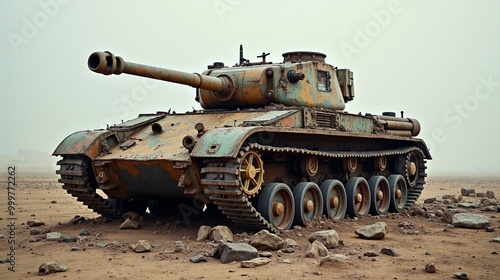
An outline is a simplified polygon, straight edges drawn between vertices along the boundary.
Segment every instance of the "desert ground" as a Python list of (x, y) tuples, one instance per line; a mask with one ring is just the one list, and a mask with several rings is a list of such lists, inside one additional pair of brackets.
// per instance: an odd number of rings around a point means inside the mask
[[(0, 264), (0, 279), (268, 279), (453, 279), (455, 272), (466, 273), (470, 279), (500, 279), (500, 243), (489, 242), (495, 237), (500, 236), (500, 212), (483, 212), (479, 209), (468, 209), (469, 212), (486, 215), (494, 232), (479, 229), (453, 228), (433, 214), (439, 209), (457, 205), (438, 202), (423, 204), (424, 199), (446, 195), (460, 196), (461, 188), (468, 187), (476, 189), (476, 193), (494, 191), (498, 200), (500, 193), (500, 177), (428, 177), (426, 187), (417, 203), (418, 207), (426, 211), (425, 215), (414, 215), (410, 212), (390, 214), (385, 217), (367, 217), (337, 221), (322, 219), (302, 228), (295, 228), (278, 235), (283, 238), (290, 238), (298, 242), (293, 253), (273, 251), (270, 264), (254, 268), (242, 268), (238, 262), (223, 264), (217, 259), (207, 256), (208, 262), (193, 263), (188, 259), (197, 254), (210, 254), (218, 244), (208, 241), (196, 242), (197, 231), (201, 225), (228, 225), (235, 235), (235, 240), (247, 238), (255, 233), (235, 226), (221, 216), (215, 216), (200, 212), (189, 217), (189, 224), (179, 215), (163, 218), (146, 216), (141, 219), (141, 229), (119, 230), (120, 221), (102, 219), (64, 191), (54, 175), (30, 175), (21, 173), (16, 175), (15, 204), (15, 220), (10, 220), (7, 205), (7, 175), (0, 177), (0, 259), (8, 258), (12, 239), (8, 226), (12, 221), (16, 223), (15, 237), (15, 272), (9, 270), (12, 266), (8, 263)], [(326, 229), (337, 230), (343, 245), (329, 250), (329, 254), (344, 254), (350, 259), (346, 266), (319, 266), (319, 258), (305, 258), (310, 233)], [(382, 240), (368, 240), (359, 238), (354, 232), (358, 228), (380, 221), (387, 222), (389, 232)], [(48, 261), (57, 261), (69, 267), (67, 271), (42, 275), (38, 274), (39, 265)], [(43, 234), (50, 231), (78, 237), (76, 242), (45, 241)], [(139, 240), (147, 240), (155, 246), (151, 252), (137, 253), (128, 247)], [(36, 227), (42, 234), (32, 235), (27, 221), (41, 220), (46, 224)], [(379, 253), (382, 247), (391, 247), (397, 252), (398, 256), (390, 256)], [(425, 265), (434, 262), (436, 273), (425, 272)], [(180, 252), (174, 251), (176, 241), (181, 241), (186, 248)], [(83, 216), (86, 220), (73, 224), (68, 222), (77, 215)], [(473, 202), (480, 201), (478, 197), (464, 197), (465, 201)], [(81, 229), (89, 230), (90, 236), (79, 236)], [(374, 257), (363, 256), (368, 250), (379, 254)], [(104, 248), (98, 244), (108, 244)]]

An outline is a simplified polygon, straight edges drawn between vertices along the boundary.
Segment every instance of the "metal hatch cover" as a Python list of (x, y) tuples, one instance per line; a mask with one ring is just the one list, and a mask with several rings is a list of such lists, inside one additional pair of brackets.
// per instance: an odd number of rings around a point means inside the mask
[(297, 110), (276, 110), (274, 111), (268, 111), (261, 115), (249, 120), (243, 121), (243, 126), (251, 126), (268, 125), (274, 123), (283, 118), (293, 114), (297, 112)]

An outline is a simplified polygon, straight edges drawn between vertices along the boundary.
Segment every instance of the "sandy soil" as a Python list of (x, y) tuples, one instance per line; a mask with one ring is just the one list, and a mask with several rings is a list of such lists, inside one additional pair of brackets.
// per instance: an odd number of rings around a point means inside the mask
[[(328, 220), (318, 221), (308, 227), (285, 232), (280, 236), (294, 239), (298, 244), (295, 252), (290, 254), (273, 252), (270, 264), (256, 268), (241, 268), (239, 263), (221, 264), (219, 260), (211, 258), (202, 263), (190, 263), (189, 258), (199, 253), (211, 253), (215, 245), (209, 242), (195, 242), (199, 225), (206, 224), (212, 226), (226, 223), (240, 239), (253, 232), (234, 227), (221, 217), (210, 217), (203, 213), (191, 216), (187, 226), (181, 216), (158, 219), (151, 217), (145, 217), (139, 230), (118, 230), (119, 221), (105, 222), (94, 213), (65, 193), (54, 177), (46, 178), (17, 175), (16, 204), (16, 251), (15, 272), (8, 271), (9, 264), (0, 264), (0, 279), (233, 279), (436, 279), (453, 279), (454, 272), (466, 272), (470, 279), (500, 279), (500, 243), (489, 242), (493, 238), (500, 235), (500, 213), (482, 213), (488, 216), (496, 232), (488, 232), (483, 229), (450, 228), (437, 218), (399, 214), (381, 218), (365, 217), (358, 220), (346, 220), (335, 222)], [(311, 232), (329, 228), (336, 229), (345, 245), (329, 250), (331, 254), (339, 253), (350, 257), (350, 268), (319, 266), (319, 259), (306, 258), (307, 238)], [(479, 178), (431, 177), (419, 201), (420, 205), (425, 198), (442, 196), (446, 194), (459, 195), (461, 187), (473, 187), (478, 192), (494, 191), (500, 196), (500, 178)], [(44, 221), (45, 225), (37, 228), (43, 231), (56, 231), (68, 235), (78, 236), (81, 229), (87, 229), (92, 234), (74, 243), (67, 243), (41, 240), (37, 242), (29, 242), (29, 238), (42, 238), (31, 234), (27, 222), (34, 219)], [(5, 235), (0, 240), (0, 259), (5, 258), (10, 250), (8, 226), (7, 200), (6, 175), (0, 179), (0, 208), (0, 235)], [(382, 240), (366, 240), (358, 238), (354, 233), (355, 229), (381, 220), (388, 224), (389, 234)], [(68, 271), (42, 276), (38, 276), (38, 267), (45, 261), (58, 261), (70, 267)], [(127, 246), (144, 238), (157, 246), (151, 253), (135, 253)], [(363, 257), (365, 251), (379, 252), (382, 247), (392, 247), (399, 255), (395, 257), (381, 255), (374, 257)], [(77, 215), (84, 216), (87, 220), (79, 224), (64, 224)], [(437, 269), (435, 274), (425, 273), (424, 266), (432, 261)], [(173, 248), (176, 241), (181, 241), (187, 246), (184, 251), (176, 253)], [(104, 249), (96, 246), (100, 242), (111, 243)], [(434, 204), (425, 206), (429, 209), (447, 206)], [(467, 197), (467, 201), (475, 201), (478, 199)], [(284, 263), (283, 259), (289, 259), (291, 264)], [(71, 251), (72, 246), (82, 250)], [(406, 229), (400, 225), (407, 221)], [(470, 212), (480, 213), (479, 209)]]

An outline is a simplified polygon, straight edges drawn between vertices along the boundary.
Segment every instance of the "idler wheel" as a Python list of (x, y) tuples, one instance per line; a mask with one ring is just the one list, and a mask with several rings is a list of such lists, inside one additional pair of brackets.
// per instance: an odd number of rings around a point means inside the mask
[(398, 175), (390, 175), (387, 179), (389, 185), (390, 191), (390, 201), (389, 212), (400, 212), (404, 209), (406, 205), (408, 192), (406, 182), (402, 175), (396, 174)]
[(272, 183), (265, 186), (260, 193), (257, 208), (260, 213), (272, 226), (278, 230), (286, 230), (290, 228), (293, 222), (295, 205), (291, 189), (286, 184), (280, 183)]
[(319, 189), (318, 185), (312, 182), (302, 182), (295, 187), (293, 191), (293, 195), (295, 203), (295, 217), (294, 221), (296, 225), (305, 226), (307, 221), (318, 218), (320, 218), (323, 213), (323, 199), (320, 188)]
[(371, 201), (371, 196), (368, 182), (362, 177), (353, 177), (348, 180), (345, 187), (347, 199), (347, 214), (351, 217), (359, 217), (367, 215), (370, 209)]
[(382, 215), (387, 213), (389, 209), (390, 203), (390, 189), (389, 184), (387, 180), (384, 176), (372, 176), (368, 181), (369, 186), (372, 200), (371, 201), (370, 214), (375, 215)]
[(320, 189), (323, 197), (323, 201), (324, 215), (330, 218), (337, 219), (343, 219), (346, 213), (347, 201), (346, 192), (343, 184), (338, 180), (326, 180), (321, 184)]

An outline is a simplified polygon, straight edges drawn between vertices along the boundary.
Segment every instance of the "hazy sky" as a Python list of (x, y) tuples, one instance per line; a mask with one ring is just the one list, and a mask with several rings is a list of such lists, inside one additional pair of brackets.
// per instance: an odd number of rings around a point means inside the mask
[(126, 75), (107, 77), (93, 73), (87, 67), (87, 57), (94, 51), (108, 50), (128, 61), (148, 64), (190, 72), (201, 72), (215, 60), (233, 66), (238, 60), (239, 45), (244, 44), (246, 58), (257, 61), (256, 55), (270, 51), (269, 61), (282, 62), (282, 53), (295, 50), (311, 50), (325, 53), (329, 64), (353, 70), (356, 98), (345, 107), (351, 113), (380, 113), (384, 111), (405, 111), (405, 116), (418, 119), (423, 127), (420, 136), (428, 143), (434, 158), (429, 164), (428, 173), (447, 171), (479, 171), (500, 174), (500, 0), (464, 1), (257, 1), (231, 0), (185, 1), (61, 1), (56, 0), (16, 1), (0, 1), (0, 50), (2, 65), (0, 79), (0, 126), (1, 136), (0, 155), (16, 155), (19, 148), (50, 153), (66, 136), (78, 130), (92, 129), (134, 118), (140, 113), (173, 110), (181, 112), (201, 107), (194, 100), (194, 89), (162, 82), (152, 82)]

